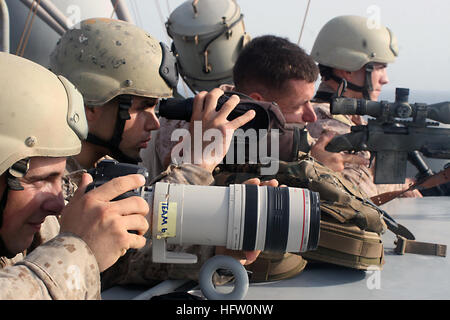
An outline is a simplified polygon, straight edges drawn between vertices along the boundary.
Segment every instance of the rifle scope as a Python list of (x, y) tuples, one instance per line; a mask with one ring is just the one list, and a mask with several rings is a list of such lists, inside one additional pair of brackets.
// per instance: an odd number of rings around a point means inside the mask
[(330, 107), (332, 114), (367, 115), (377, 118), (384, 117), (389, 119), (394, 118), (407, 118), (411, 117), (415, 119), (419, 114), (421, 112), (425, 112), (424, 116), (429, 119), (450, 125), (450, 102), (443, 102), (430, 105), (419, 103), (412, 104), (408, 103), (409, 89), (405, 88), (396, 88), (396, 98), (394, 103), (383, 101), (379, 102), (362, 99), (339, 97), (332, 100)]

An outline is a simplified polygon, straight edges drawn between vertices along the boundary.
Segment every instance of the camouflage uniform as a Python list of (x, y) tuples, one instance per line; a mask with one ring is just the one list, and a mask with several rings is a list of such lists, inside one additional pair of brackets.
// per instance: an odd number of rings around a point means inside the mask
[[(364, 125), (368, 123), (359, 115), (332, 115), (330, 112), (330, 104), (325, 102), (321, 103), (315, 102), (313, 105), (317, 117), (317, 121), (312, 123), (308, 123), (307, 128), (308, 132), (314, 140), (318, 139), (324, 130), (333, 131), (339, 134), (345, 134), (351, 132), (351, 126), (358, 125)], [(404, 189), (408, 186), (400, 184), (374, 184), (374, 173), (373, 171), (374, 165), (373, 161), (371, 169), (364, 165), (350, 163), (346, 163), (342, 175), (351, 182), (362, 192), (369, 198), (385, 192)], [(370, 153), (366, 151), (356, 153), (356, 155), (369, 160), (370, 157)], [(332, 90), (322, 83), (317, 91), (332, 92)]]
[[(206, 260), (213, 256), (215, 252), (215, 246), (207, 246), (191, 245), (187, 246), (169, 245), (167, 250), (176, 251), (181, 251), (191, 253), (197, 255), (199, 261), (195, 264), (173, 264), (153, 263), (152, 258), (152, 248), (150, 231), (146, 234), (147, 242), (145, 246), (138, 250), (129, 250), (126, 255), (122, 257), (111, 267), (102, 273), (101, 282), (103, 290), (115, 285), (122, 284), (134, 284), (153, 285), (163, 280), (172, 279), (188, 279), (197, 280), (200, 268)], [(162, 182), (197, 185), (210, 185), (214, 183), (212, 175), (207, 171), (197, 166), (189, 164), (184, 164), (180, 166), (170, 165), (166, 170), (155, 177), (151, 183)], [(74, 169), (78, 170), (80, 167), (73, 158), (70, 164), (70, 169), (67, 165), (66, 170)], [(74, 182), (74, 179), (66, 179), (66, 181)], [(64, 189), (69, 189), (72, 187), (67, 187)]]
[[(77, 154), (81, 148), (80, 138), (87, 136), (87, 122), (85, 116), (82, 96), (71, 83), (62, 77), (58, 77), (40, 65), (14, 55), (0, 52), (0, 86), (7, 94), (0, 95), (0, 176), (16, 164), (29, 157), (62, 157)], [(7, 258), (8, 253), (0, 253), (0, 299), (95, 299), (100, 297), (100, 273), (96, 258), (82, 239), (70, 233), (59, 234), (59, 224), (56, 216), (47, 216), (42, 224), (40, 232), (35, 234), (31, 245), (26, 251), (18, 254), (12, 258)], [(38, 141), (37, 148), (32, 148), (33, 144), (25, 144), (21, 138), (25, 135), (33, 137), (32, 141)], [(25, 176), (27, 169), (20, 169), (20, 174)], [(51, 130), (47, 127), (51, 120)]]
[(26, 251), (17, 255), (11, 259), (0, 257), (0, 299), (100, 299), (100, 281), (98, 265), (94, 255), (83, 240), (70, 233), (59, 234), (59, 224), (55, 216), (48, 216), (42, 225), (41, 232), (37, 233), (31, 247)]
[(181, 128), (188, 130), (189, 128), (189, 122), (181, 120), (169, 120), (165, 118), (160, 118), (160, 129), (152, 132), (152, 138), (147, 148), (141, 150), (140, 154), (142, 161), (141, 165), (147, 168), (151, 179), (155, 178), (160, 173), (164, 171), (169, 163), (171, 163), (171, 150), (179, 141), (172, 141), (171, 136), (174, 130)]

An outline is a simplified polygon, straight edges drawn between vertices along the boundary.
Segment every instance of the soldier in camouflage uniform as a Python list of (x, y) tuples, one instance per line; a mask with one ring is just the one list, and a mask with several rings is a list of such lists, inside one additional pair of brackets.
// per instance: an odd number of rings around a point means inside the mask
[[(324, 148), (335, 134), (342, 134), (350, 132), (351, 126), (365, 124), (365, 120), (360, 115), (331, 115), (329, 102), (332, 96), (337, 90), (344, 78), (348, 84), (343, 96), (354, 98), (363, 98), (369, 100), (377, 100), (383, 86), (388, 83), (386, 68), (388, 63), (393, 63), (398, 53), (397, 39), (387, 27), (381, 26), (379, 28), (371, 27), (370, 21), (366, 18), (355, 16), (340, 16), (331, 20), (322, 28), (317, 37), (310, 55), (318, 62), (322, 79), (314, 100), (314, 109), (318, 119), (313, 123), (308, 124), (307, 129), (316, 142), (311, 151), (311, 155), (334, 170), (340, 172), (368, 197), (390, 191), (405, 189), (407, 185), (375, 185), (373, 181), (373, 165), (369, 169), (370, 152), (360, 152), (356, 154), (327, 152)], [(418, 190), (404, 195), (415, 197), (420, 196)]]
[[(50, 57), (50, 69), (56, 73), (65, 76), (76, 85), (83, 95), (87, 120), (89, 125), (89, 135), (83, 143), (81, 153), (68, 161), (65, 189), (70, 193), (75, 189), (80, 170), (93, 167), (100, 158), (110, 156), (121, 162), (136, 163), (140, 160), (138, 151), (148, 145), (151, 131), (161, 127), (154, 111), (159, 99), (172, 96), (172, 90), (176, 85), (178, 77), (172, 54), (165, 46), (143, 30), (131, 24), (121, 21), (105, 19), (91, 19), (80, 22), (80, 27), (67, 31), (57, 44)], [(112, 268), (103, 274), (102, 285), (106, 288), (118, 283), (135, 283), (148, 284), (169, 278), (190, 278), (197, 279), (199, 268), (205, 260), (214, 255), (215, 248), (198, 246), (178, 247), (174, 249), (195, 253), (200, 258), (196, 265), (173, 265), (153, 264), (151, 260), (151, 242), (150, 238), (145, 248), (137, 252), (131, 252), (124, 257)], [(223, 93), (219, 88), (208, 93), (202, 92), (195, 97), (193, 120), (202, 120), (204, 130), (211, 128), (219, 128), (224, 134), (228, 128), (233, 130), (250, 120), (252, 112), (230, 122), (221, 116), (226, 110), (208, 112), (216, 105), (218, 97)], [(185, 184), (208, 185), (214, 183), (211, 173), (216, 164), (205, 159), (197, 165), (187, 164), (170, 166), (151, 183), (160, 181)], [(229, 105), (237, 104), (238, 97), (231, 99)], [(228, 149), (229, 141), (224, 143), (224, 148)]]
[[(145, 245), (144, 234), (149, 226), (145, 217), (149, 210), (147, 202), (139, 198), (124, 201), (108, 202), (118, 195), (145, 184), (142, 175), (133, 175), (119, 178), (106, 184), (88, 195), (83, 192), (90, 180), (89, 175), (83, 176), (79, 192), (65, 209), (61, 189), (61, 179), (65, 166), (65, 157), (77, 154), (81, 148), (80, 138), (85, 138), (87, 134), (87, 123), (84, 114), (82, 96), (68, 80), (56, 76), (41, 66), (14, 55), (0, 53), (0, 86), (4, 92), (0, 96), (0, 286), (0, 299), (100, 299), (100, 273), (109, 267), (130, 248), (139, 248)], [(127, 232), (129, 226), (139, 232), (132, 235)], [(60, 224), (55, 216), (61, 214)]]
[[(316, 117), (310, 101), (314, 94), (314, 83), (318, 75), (318, 69), (314, 62), (302, 49), (286, 40), (275, 36), (264, 36), (252, 40), (243, 48), (233, 69), (233, 75), (236, 87), (228, 85), (220, 86), (226, 91), (235, 91), (245, 94), (258, 101), (275, 101), (279, 106), (288, 123), (296, 125), (304, 126), (306, 122), (314, 122)], [(300, 256), (288, 254), (283, 255), (263, 253), (254, 263), (247, 267), (254, 272), (252, 280), (259, 281), (276, 280), (293, 276), (302, 271), (306, 263)], [(144, 165), (154, 168), (161, 168), (169, 164), (171, 160), (171, 151), (176, 142), (170, 140), (172, 132), (177, 128), (186, 126), (185, 122), (168, 120), (169, 126), (162, 126), (158, 131), (150, 148), (143, 150)], [(214, 177), (216, 185), (228, 185), (227, 178), (234, 173), (236, 168), (222, 166), (215, 169)], [(256, 176), (253, 172), (244, 179), (239, 180), (239, 184)], [(275, 180), (273, 184), (279, 184)]]
[[(304, 127), (306, 123), (316, 121), (316, 116), (310, 102), (314, 94), (315, 88), (314, 84), (318, 76), (318, 70), (316, 64), (301, 48), (285, 39), (275, 36), (268, 35), (252, 39), (244, 48), (239, 55), (233, 70), (233, 78), (235, 85), (233, 90), (244, 94), (258, 101), (273, 101), (278, 105), (288, 125)], [(263, 252), (257, 260), (246, 268), (254, 272), (253, 281), (267, 281), (283, 279), (297, 275), (304, 269), (306, 262), (301, 256), (290, 254), (276, 254)], [(226, 181), (231, 177), (236, 178), (235, 174), (236, 170), (244, 169), (245, 165), (241, 166), (235, 165), (224, 165), (216, 168), (214, 175), (217, 185), (227, 185), (238, 181)], [(239, 172), (244, 176), (238, 182), (255, 177), (254, 173), (247, 174), (244, 172)], [(280, 153), (287, 149), (293, 149), (280, 145)], [(261, 180), (276, 178), (276, 174), (270, 178), (258, 176)]]
[(148, 145), (151, 131), (159, 128), (159, 122), (155, 114), (155, 109), (158, 99), (172, 97), (172, 88), (176, 86), (178, 78), (173, 56), (166, 46), (138, 27), (122, 21), (105, 19), (89, 19), (81, 22), (79, 27), (67, 31), (58, 42), (50, 57), (50, 68), (54, 73), (63, 75), (73, 82), (84, 96), (86, 117), (89, 125), (89, 133), (80, 154), (75, 157), (76, 163), (72, 163), (72, 169), (91, 168), (102, 157), (109, 156), (121, 162), (136, 163), (140, 160), (138, 151)]

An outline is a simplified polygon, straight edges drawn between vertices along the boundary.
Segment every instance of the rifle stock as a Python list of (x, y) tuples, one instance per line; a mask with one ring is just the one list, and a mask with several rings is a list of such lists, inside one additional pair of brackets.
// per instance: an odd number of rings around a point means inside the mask
[(381, 205), (386, 203), (398, 197), (408, 191), (416, 189), (420, 187), (427, 189), (446, 183), (450, 181), (450, 166), (438, 173), (428, 177), (426, 177), (417, 182), (413, 184), (408, 188), (404, 190), (397, 191), (393, 191), (380, 194), (373, 197), (370, 199), (377, 205)]

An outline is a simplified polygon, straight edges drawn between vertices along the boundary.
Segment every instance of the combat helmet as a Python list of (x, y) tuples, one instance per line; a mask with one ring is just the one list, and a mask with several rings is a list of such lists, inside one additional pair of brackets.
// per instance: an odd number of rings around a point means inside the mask
[[(29, 158), (38, 156), (51, 157), (64, 157), (78, 154), (81, 149), (80, 139), (86, 139), (88, 129), (82, 95), (68, 80), (61, 76), (57, 76), (40, 65), (15, 55), (0, 52), (0, 86), (2, 90), (0, 97), (0, 175), (6, 174), (7, 182), (7, 189), (22, 190), (17, 178), (24, 176), (28, 170)], [(6, 204), (7, 190), (1, 195), (0, 208), (0, 227), (2, 220), (1, 215)]]
[(172, 12), (166, 24), (167, 33), (173, 39), (172, 50), (176, 55), (180, 74), (192, 91), (210, 90), (222, 84), (232, 84), (232, 69), (241, 50), (251, 39), (246, 33), (242, 15), (239, 7), (235, 0), (191, 0), (183, 3)]
[(347, 15), (335, 17), (323, 26), (318, 35), (311, 51), (311, 55), (314, 60), (319, 63), (319, 67), (323, 76), (330, 78), (338, 82), (342, 80), (331, 72), (331, 68), (341, 69), (347, 71), (356, 71), (364, 67), (366, 68), (366, 82), (364, 87), (357, 86), (349, 82), (348, 87), (353, 90), (363, 92), (364, 95), (368, 95), (368, 91), (372, 91), (371, 74), (373, 68), (372, 63), (382, 63), (384, 64), (393, 63), (398, 55), (398, 46), (397, 39), (390, 29), (364, 17)]
[(172, 96), (172, 89), (177, 86), (178, 74), (175, 63), (175, 58), (166, 45), (159, 42), (144, 30), (132, 24), (123, 21), (103, 18), (95, 18), (82, 21), (62, 36), (51, 54), (49, 69), (68, 78), (71, 82), (75, 84), (82, 94), (86, 105), (93, 107), (103, 105), (117, 97), (119, 101), (119, 109), (114, 133), (111, 141), (105, 141), (95, 136), (90, 133), (86, 141), (107, 147), (118, 161), (134, 162), (138, 159), (131, 159), (120, 151), (118, 147), (122, 137), (125, 121), (130, 118), (129, 111), (132, 95), (151, 98), (167, 98)]

